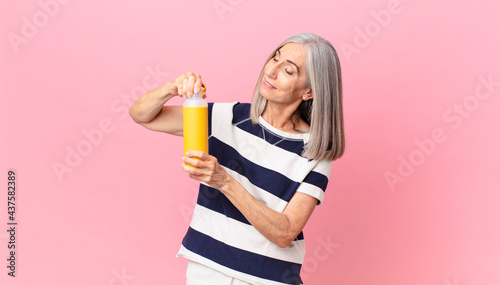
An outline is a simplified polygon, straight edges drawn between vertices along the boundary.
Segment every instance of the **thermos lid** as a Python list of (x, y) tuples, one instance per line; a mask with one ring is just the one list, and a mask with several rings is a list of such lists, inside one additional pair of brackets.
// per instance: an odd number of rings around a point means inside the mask
[(201, 97), (203, 98), (206, 94), (206, 87), (202, 82), (202, 90), (201, 88), (200, 92), (193, 94), (193, 96)]
[(206, 95), (206, 87), (203, 83), (202, 85), (202, 90), (201, 88), (200, 92), (196, 93), (189, 97), (184, 100), (183, 107), (206, 107), (208, 106), (206, 101), (204, 100), (203, 96)]

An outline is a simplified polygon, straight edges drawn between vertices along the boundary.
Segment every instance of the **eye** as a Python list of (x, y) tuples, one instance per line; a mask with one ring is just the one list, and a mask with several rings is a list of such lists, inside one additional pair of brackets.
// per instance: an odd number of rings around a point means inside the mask
[(295, 70), (293, 67), (288, 64), (286, 64), (285, 66), (284, 64), (283, 70), (289, 75), (293, 75)]
[(274, 56), (273, 59), (275, 62), (278, 62), (279, 60), (278, 56), (279, 58), (279, 52), (277, 51)]

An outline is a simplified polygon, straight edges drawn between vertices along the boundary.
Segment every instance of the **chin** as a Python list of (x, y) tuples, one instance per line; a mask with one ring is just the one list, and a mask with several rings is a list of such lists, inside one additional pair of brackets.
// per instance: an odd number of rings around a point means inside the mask
[(267, 99), (265, 87), (261, 86), (259, 90), (259, 92), (263, 97)]
[(260, 94), (266, 99), (269, 100), (270, 96), (270, 90), (267, 88), (263, 86), (261, 86), (259, 90)]

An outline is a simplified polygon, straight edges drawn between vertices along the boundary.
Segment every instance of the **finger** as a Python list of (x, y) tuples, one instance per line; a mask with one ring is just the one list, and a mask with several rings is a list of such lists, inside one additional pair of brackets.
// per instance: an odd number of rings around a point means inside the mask
[(188, 85), (188, 89), (187, 87), (188, 93), (187, 91), (188, 96), (192, 96), (192, 95), (197, 92), (192, 92), (194, 91), (194, 87), (196, 79), (194, 75), (193, 76), (189, 76)]
[(183, 90), (185, 95), (189, 94), (187, 93), (188, 89), (189, 81), (188, 77), (185, 77), (183, 80)]
[(208, 160), (211, 157), (208, 154), (202, 151), (191, 150), (187, 152), (185, 154), (187, 157), (198, 158), (204, 161)]
[(194, 176), (194, 174), (199, 175), (199, 174), (195, 172), (197, 168), (192, 167), (186, 164), (187, 163), (182, 163), (181, 166), (182, 170), (187, 173), (189, 174), (193, 174)]
[(181, 166), (184, 172), (189, 173), (187, 174), (199, 177), (202, 177), (207, 175), (206, 171), (203, 170), (199, 168), (193, 167), (186, 164), (188, 163), (183, 163)]
[(196, 81), (195, 82), (194, 87), (194, 91), (195, 93), (199, 93), (201, 90), (202, 84), (202, 80), (200, 74), (195, 74)]
[(204, 162), (197, 158), (195, 158), (183, 157), (182, 159), (184, 162), (185, 163), (189, 165), (187, 166), (191, 165), (197, 168), (204, 168), (205, 166)]
[(176, 79), (175, 83), (177, 90), (177, 94), (182, 97), (184, 97), (183, 85), (184, 75), (181, 75)]
[(201, 176), (192, 174), (188, 174), (188, 175), (190, 178), (201, 182), (202, 179)]

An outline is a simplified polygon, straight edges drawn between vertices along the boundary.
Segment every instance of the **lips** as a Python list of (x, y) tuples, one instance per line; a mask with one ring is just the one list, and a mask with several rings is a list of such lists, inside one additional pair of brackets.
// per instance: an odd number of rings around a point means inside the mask
[(265, 79), (263, 81), (263, 85), (267, 87), (268, 88), (273, 89), (277, 89), (276, 87), (272, 85)]

